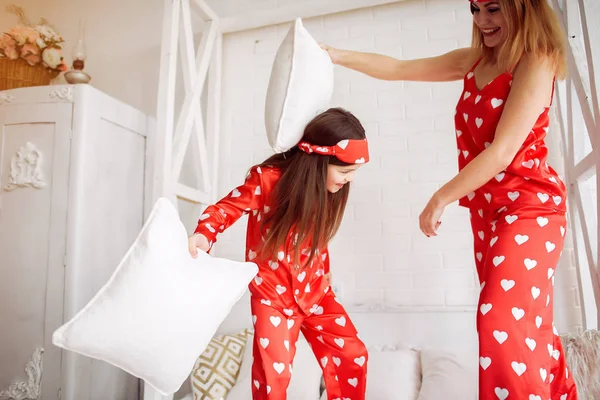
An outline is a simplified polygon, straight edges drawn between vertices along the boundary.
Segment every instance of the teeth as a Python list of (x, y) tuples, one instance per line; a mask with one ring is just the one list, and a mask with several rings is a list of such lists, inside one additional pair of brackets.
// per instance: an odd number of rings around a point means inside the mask
[(494, 32), (497, 28), (492, 28), (494, 29), (483, 29), (482, 31), (485, 33), (490, 33)]

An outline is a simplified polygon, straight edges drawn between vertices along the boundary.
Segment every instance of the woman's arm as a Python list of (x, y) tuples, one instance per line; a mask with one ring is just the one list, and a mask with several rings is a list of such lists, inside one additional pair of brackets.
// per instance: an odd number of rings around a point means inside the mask
[(400, 60), (384, 55), (336, 49), (322, 44), (321, 47), (327, 51), (333, 63), (352, 69), (378, 79), (385, 80), (420, 81), (438, 82), (445, 81), (452, 81), (462, 79), (474, 60), (473, 51), (469, 48), (461, 48), (439, 56), (412, 60)]
[(435, 235), (436, 225), (441, 214), (434, 218), (435, 210), (439, 210), (479, 188), (485, 184), (510, 164), (526, 139), (544, 107), (548, 106), (550, 101), (554, 76), (554, 70), (548, 60), (535, 59), (526, 55), (520, 62), (514, 74), (510, 93), (505, 104), (492, 144), (461, 170), (459, 174), (436, 192), (421, 215), (420, 221), (423, 232), (427, 235)]

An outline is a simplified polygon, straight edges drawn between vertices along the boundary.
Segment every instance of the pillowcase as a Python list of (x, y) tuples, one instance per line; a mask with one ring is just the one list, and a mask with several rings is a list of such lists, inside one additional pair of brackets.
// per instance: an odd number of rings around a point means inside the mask
[(466, 352), (459, 357), (457, 354), (446, 351), (425, 348), (421, 350), (421, 359), (423, 375), (421, 391), (417, 400), (437, 400), (441, 399), (450, 400), (476, 400), (478, 395), (478, 362), (476, 353)]
[(194, 366), (191, 376), (191, 386), (194, 399), (211, 400), (220, 400), (225, 398), (236, 383), (242, 363), (246, 346), (252, 347), (252, 342), (247, 342), (247, 338), (251, 335), (251, 330), (246, 330), (240, 333), (229, 335), (221, 335), (213, 338), (206, 349), (198, 358)]
[(138, 236), (108, 281), (82, 310), (53, 334), (53, 343), (57, 346), (93, 358), (107, 362), (145, 381), (163, 395), (173, 394), (188, 377), (197, 358), (206, 348), (220, 324), (246, 290), (249, 283), (259, 271), (254, 263), (246, 263), (214, 258), (202, 251), (195, 260), (189, 254), (186, 230), (180, 220), (177, 211), (168, 199), (162, 197), (157, 202)]
[[(307, 341), (301, 334), (297, 343), (297, 348), (293, 364), (292, 375), (287, 392), (287, 400), (314, 400), (319, 399), (322, 371)], [(236, 384), (225, 399), (230, 400), (249, 400), (251, 397), (251, 389), (252, 381), (251, 374), (253, 359), (252, 353), (253, 341), (253, 334), (248, 339), (240, 373)]]
[[(367, 381), (366, 398), (370, 400), (417, 400), (421, 386), (421, 369), (420, 356), (417, 350), (405, 348), (403, 349), (385, 349), (380, 350), (376, 349), (369, 349), (369, 360), (367, 366)], [(321, 396), (321, 400), (327, 400), (327, 395), (325, 391)], [(442, 396), (437, 398), (437, 400), (446, 398)]]
[(276, 54), (267, 91), (265, 109), (265, 124), (269, 143), (276, 152), (285, 152), (297, 144), (303, 136), (304, 129), (308, 122), (321, 112), (328, 108), (333, 92), (333, 64), (329, 56), (312, 37), (303, 26), (302, 20), (298, 17), (281, 44)]

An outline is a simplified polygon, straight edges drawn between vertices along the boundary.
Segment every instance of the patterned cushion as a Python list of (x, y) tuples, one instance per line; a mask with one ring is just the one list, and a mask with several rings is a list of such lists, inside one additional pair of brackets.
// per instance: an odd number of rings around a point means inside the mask
[(252, 335), (252, 331), (248, 329), (237, 334), (216, 336), (211, 341), (207, 348), (198, 358), (194, 366), (191, 376), (191, 384), (194, 397), (194, 400), (220, 400), (226, 397), (235, 384), (239, 373), (243, 358), (245, 348), (248, 337)]

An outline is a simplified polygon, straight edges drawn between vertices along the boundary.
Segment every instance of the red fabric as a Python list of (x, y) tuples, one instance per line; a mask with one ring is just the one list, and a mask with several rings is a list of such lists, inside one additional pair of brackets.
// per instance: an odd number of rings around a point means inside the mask
[[(270, 195), (281, 175), (279, 170), (272, 168), (253, 167), (246, 179), (245, 182), (215, 204), (207, 208), (201, 216), (195, 232), (205, 235), (213, 245), (216, 241), (217, 235), (227, 229), (243, 215), (248, 213), (248, 220), (246, 240), (246, 260), (254, 262), (259, 266), (259, 273), (249, 287), (251, 293), (258, 298), (277, 299), (282, 306), (289, 307), (297, 303), (308, 316), (314, 304), (318, 304), (329, 285), (323, 276), (329, 271), (328, 248), (321, 249), (318, 255), (314, 257), (311, 266), (304, 268), (296, 268), (293, 264), (293, 255), (287, 254), (281, 249), (276, 260), (258, 261), (257, 254), (262, 244), (261, 223), (264, 214), (271, 211)], [(300, 258), (301, 266), (306, 262), (311, 244), (306, 242)], [(290, 242), (294, 239), (291, 232), (289, 238)]]
[(475, 260), (481, 288), (477, 318), (480, 358), (479, 381), (479, 400), (513, 399), (576, 400), (577, 396), (575, 385), (566, 363), (562, 345), (553, 323), (553, 296), (554, 276), (563, 247), (566, 224), (565, 216), (540, 207), (523, 207), (513, 206), (495, 211), (471, 210), (471, 222), (474, 235)]
[(298, 146), (301, 150), (309, 154), (314, 153), (324, 155), (334, 156), (343, 162), (350, 164), (363, 164), (369, 162), (369, 155), (367, 139), (357, 140), (350, 140), (346, 139), (339, 142), (334, 146), (326, 146), (314, 145), (304, 141), (300, 142)]
[[(479, 400), (518, 400), (522, 399), (551, 400), (577, 400), (575, 385), (566, 365), (561, 343), (553, 324), (553, 291), (554, 275), (563, 246), (565, 230), (566, 188), (556, 173), (546, 162), (548, 151), (544, 143), (549, 123), (549, 108), (544, 108), (513, 161), (506, 169), (480, 188), (460, 200), (460, 205), (470, 208), (474, 240), (475, 259), (481, 288), (477, 318), (480, 357), (479, 380)], [(460, 170), (491, 144), (511, 87), (512, 77), (510, 73), (501, 74), (480, 90), (476, 86), (473, 72), (479, 60), (464, 77), (464, 91), (458, 101), (455, 120)]]
[[(474, 192), (459, 200), (459, 204), (466, 207), (480, 209), (495, 210), (505, 206), (516, 205), (525, 206), (532, 205), (562, 212), (566, 212), (566, 187), (553, 168), (546, 163), (548, 151), (544, 141), (549, 125), (549, 108), (544, 108), (539, 115), (538, 119), (513, 161), (506, 169)], [(496, 129), (511, 88), (512, 77), (510, 73), (501, 74), (479, 91), (476, 85), (473, 72), (479, 60), (464, 77), (464, 89), (456, 107), (455, 122), (458, 150), (458, 159), (459, 169), (463, 168), (493, 142)]]
[(287, 388), (293, 372), (292, 364), (300, 331), (310, 344), (315, 355), (324, 372), (324, 377), (329, 398), (365, 400), (367, 364), (367, 351), (343, 307), (338, 303), (332, 292), (328, 292), (311, 315), (306, 315), (299, 309), (291, 305), (289, 309), (281, 307), (277, 302), (269, 304), (267, 300), (252, 296), (251, 305), (255, 330), (255, 338), (253, 346), (252, 392), (254, 400), (285, 399)]
[[(260, 271), (249, 286), (255, 331), (253, 353), (253, 400), (267, 399), (267, 390), (271, 399), (284, 399), (291, 373), (296, 341), (301, 330), (311, 345), (324, 371), (328, 392), (337, 397), (365, 400), (367, 351), (345, 311), (337, 301), (324, 275), (329, 271), (329, 258), (327, 248), (321, 250), (308, 267), (297, 269), (293, 264), (293, 255), (280, 251), (276, 259), (258, 262), (257, 257), (262, 239), (260, 228), (264, 214), (271, 212), (270, 196), (282, 173), (278, 169), (253, 167), (247, 177), (246, 181), (214, 205), (208, 207), (201, 216), (195, 232), (205, 235), (213, 245), (218, 234), (224, 231), (243, 215), (248, 213), (246, 260), (257, 263)], [(304, 265), (308, 254), (304, 251), (299, 260)], [(291, 232), (289, 238), (290, 242), (295, 240)], [(304, 247), (309, 250), (309, 242)]]

